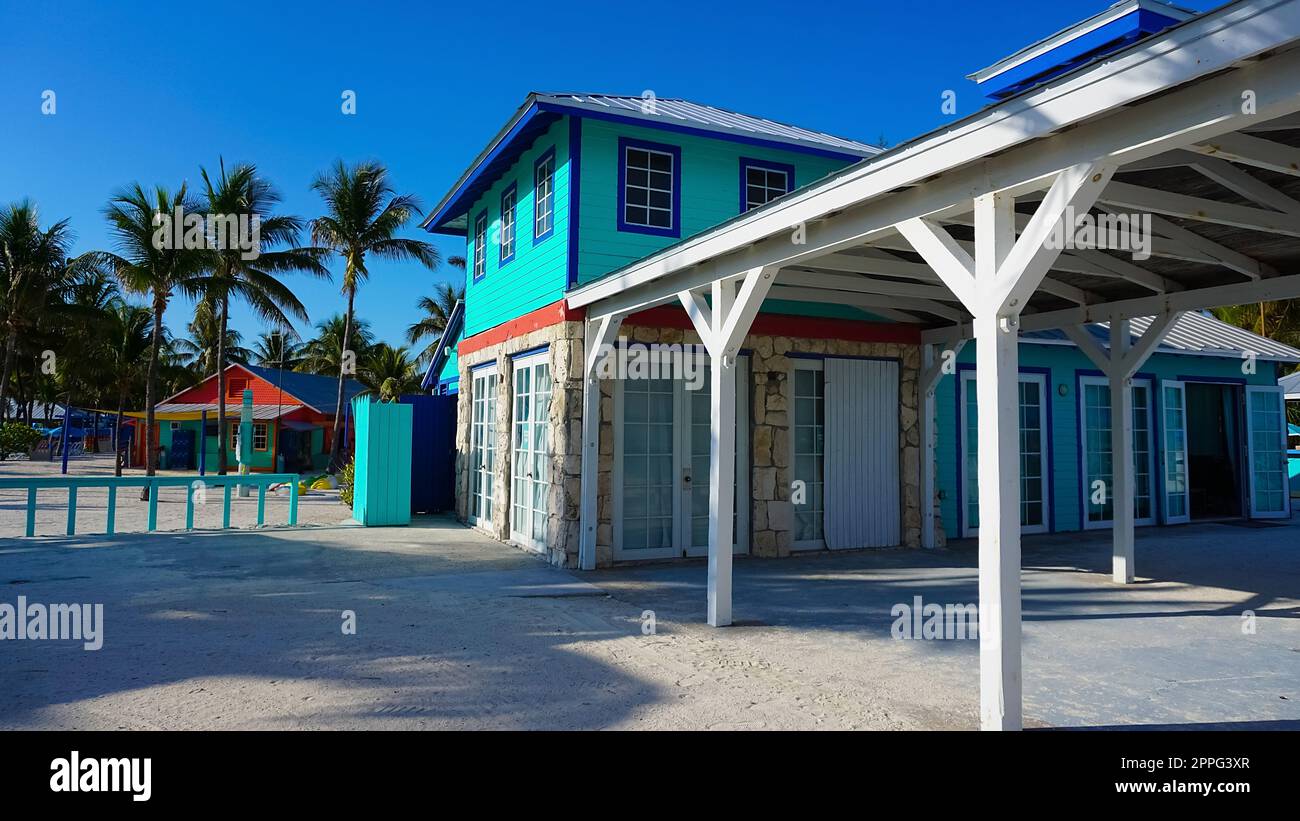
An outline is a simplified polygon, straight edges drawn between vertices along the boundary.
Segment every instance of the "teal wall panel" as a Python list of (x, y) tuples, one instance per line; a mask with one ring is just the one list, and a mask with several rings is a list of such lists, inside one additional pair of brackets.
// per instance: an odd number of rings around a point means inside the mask
[[(466, 306), (464, 336), (468, 337), (562, 299), (567, 281), (569, 221), (569, 121), (566, 116), (553, 124), (470, 209), (467, 219), (469, 227), (466, 243)], [(547, 238), (534, 246), (534, 163), (551, 148), (556, 154), (554, 232)], [(504, 266), (500, 262), (499, 244), (502, 192), (512, 184), (516, 185), (516, 253)], [(473, 275), (475, 220), (487, 211), (486, 273), (475, 283)]]
[(366, 396), (353, 401), (356, 432), (353, 507), (353, 518), (365, 526), (409, 525), (411, 514), (411, 459), (413, 428), (413, 408), (410, 404), (369, 402)]

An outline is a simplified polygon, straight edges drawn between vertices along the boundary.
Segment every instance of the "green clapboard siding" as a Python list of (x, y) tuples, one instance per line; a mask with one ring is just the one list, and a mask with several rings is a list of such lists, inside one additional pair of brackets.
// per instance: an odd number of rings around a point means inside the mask
[(353, 503), (353, 518), (365, 526), (408, 525), (411, 517), (411, 457), (413, 426), (412, 406), (408, 404), (370, 402), (366, 396), (353, 401), (356, 439)]
[[(1095, 365), (1082, 352), (1070, 345), (1021, 343), (1020, 348), (1020, 369), (1048, 369), (1046, 401), (1050, 403), (1051, 444), (1048, 453), (1051, 477), (1048, 525), (1055, 531), (1082, 530), (1082, 505), (1080, 464), (1079, 375), (1098, 375)], [(956, 374), (944, 375), (936, 389), (937, 443), (937, 489), (942, 493), (941, 508), (944, 529), (949, 538), (959, 537), (958, 524), (960, 449)], [(1140, 370), (1138, 376), (1153, 379), (1155, 416), (1160, 417), (1159, 381), (1184, 377), (1212, 379), (1245, 379), (1247, 384), (1276, 385), (1272, 362), (1260, 362), (1255, 375), (1244, 375), (1240, 359), (1192, 355), (1154, 354)], [(975, 342), (968, 342), (957, 358), (959, 371), (975, 366)], [(1154, 491), (1158, 498), (1164, 492), (1158, 452)]]
[[(682, 160), (681, 183), (681, 240), (709, 229), (740, 214), (740, 158), (774, 161), (795, 167), (794, 188), (805, 186), (851, 163), (847, 161), (782, 150), (607, 121), (586, 119), (582, 122), (579, 228), (578, 284), (584, 284), (680, 240), (676, 238), (619, 231), (617, 219), (619, 155), (618, 139), (625, 137), (680, 147)], [(768, 300), (763, 309), (768, 312), (861, 320), (878, 318), (850, 306)]]
[[(474, 205), (467, 215), (466, 273), (466, 308), (464, 336), (468, 337), (559, 300), (563, 296), (567, 278), (569, 221), (569, 118), (561, 118), (547, 130)], [(552, 147), (556, 154), (554, 231), (549, 238), (534, 246), (534, 202), (533, 177), (535, 161)], [(500, 265), (498, 239), (501, 216), (501, 194), (513, 182), (516, 186), (516, 254), (504, 267)], [(488, 223), (486, 274), (476, 283), (473, 277), (474, 243), (473, 231), (476, 220), (486, 209)]]

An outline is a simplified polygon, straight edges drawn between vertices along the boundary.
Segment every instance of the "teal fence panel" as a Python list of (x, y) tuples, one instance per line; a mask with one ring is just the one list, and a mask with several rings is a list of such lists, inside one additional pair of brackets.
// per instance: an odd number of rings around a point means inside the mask
[(413, 407), (407, 404), (370, 402), (367, 397), (360, 397), (353, 402), (355, 426), (355, 458), (353, 500), (353, 518), (365, 526), (408, 525), (411, 517), (411, 460), (413, 425)]

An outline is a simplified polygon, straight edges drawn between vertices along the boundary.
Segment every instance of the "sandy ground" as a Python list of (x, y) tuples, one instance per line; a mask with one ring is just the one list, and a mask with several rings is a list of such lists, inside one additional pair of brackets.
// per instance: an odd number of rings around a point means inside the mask
[[(691, 562), (580, 573), (563, 571), (446, 519), (430, 517), (409, 528), (319, 527), (121, 536), (0, 540), (0, 602), (99, 602), (105, 606), (104, 647), (90, 652), (74, 641), (0, 642), (0, 728), (140, 729), (355, 728), (939, 729), (977, 727), (977, 641), (902, 641), (891, 638), (892, 608), (897, 603), (976, 601), (976, 576), (971, 545), (936, 552), (880, 551), (736, 562), (736, 626), (715, 630), (703, 625), (705, 566)], [(1300, 526), (1255, 529), (1217, 525), (1139, 531), (1138, 584), (1122, 588), (1108, 582), (1109, 548), (1104, 533), (1028, 539), (1024, 559), (1025, 720), (1029, 726), (1196, 726), (1300, 728)], [(356, 613), (356, 635), (342, 633), (343, 611)], [(1257, 616), (1254, 635), (1240, 630), (1245, 609)], [(645, 633), (647, 610), (655, 614), (655, 631)]]
[[(338, 501), (337, 491), (313, 492), (300, 496), (298, 520), (301, 525), (334, 525), (350, 519), (350, 511)], [(43, 490), (38, 494), (36, 532), (37, 536), (66, 534), (67, 521), (67, 491)], [(76, 526), (78, 534), (103, 534), (106, 530), (107, 490), (82, 488), (78, 492)], [(117, 492), (115, 529), (120, 532), (145, 532), (147, 525), (147, 502), (139, 500), (139, 489), (124, 489)], [(25, 535), (27, 498), (25, 491), (0, 489), (0, 538)], [(159, 494), (158, 529), (162, 531), (183, 531), (185, 523), (185, 487), (163, 488)], [(0, 477), (40, 476), (55, 477), (60, 476), (60, 462), (38, 461), (0, 461)], [(208, 492), (205, 502), (195, 504), (195, 529), (220, 528), (222, 516), (222, 490), (218, 488)], [(111, 453), (70, 459), (69, 476), (113, 476), (113, 459)], [(232, 497), (231, 527), (247, 528), (256, 526), (257, 493), (254, 489), (247, 498)], [(268, 525), (285, 524), (288, 516), (288, 490), (267, 494), (265, 521)], [(195, 472), (159, 471), (159, 475), (199, 478)], [(143, 470), (126, 470), (125, 476), (143, 476)]]

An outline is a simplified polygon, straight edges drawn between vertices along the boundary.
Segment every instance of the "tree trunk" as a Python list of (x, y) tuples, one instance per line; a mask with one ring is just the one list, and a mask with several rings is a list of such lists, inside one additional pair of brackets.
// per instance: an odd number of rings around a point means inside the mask
[(6, 421), (8, 414), (8, 400), (7, 393), (9, 380), (11, 375), (17, 340), (17, 327), (10, 326), (6, 339), (3, 366), (0, 372), (0, 422)]
[[(144, 433), (146, 476), (154, 476), (157, 469), (155, 431), (155, 407), (157, 399), (156, 390), (158, 364), (163, 333), (163, 319), (166, 307), (166, 299), (155, 294), (153, 305), (153, 325), (150, 344), (150, 354), (147, 371), (146, 384)], [(147, 500), (149, 496), (149, 487), (145, 486), (141, 491), (141, 500)]]
[(221, 296), (218, 308), (220, 314), (216, 361), (218, 388), (218, 430), (217, 471), (219, 475), (225, 475), (228, 470), (227, 452), (226, 403), (225, 343), (228, 320), (228, 296)]
[(124, 409), (126, 397), (126, 391), (120, 391), (117, 407), (117, 412), (114, 421), (114, 426), (112, 440), (115, 459), (115, 476), (120, 477), (122, 474), (122, 455), (120, 445), (120, 430), (121, 420)]
[(332, 474), (342, 470), (342, 450), (343, 446), (342, 435), (345, 407), (345, 386), (348, 373), (350, 339), (354, 308), (355, 289), (349, 289), (345, 317), (344, 331), (340, 354), (340, 373), (337, 391), (336, 409), (331, 440), (331, 449), (328, 472)]

